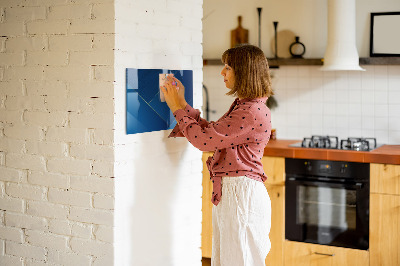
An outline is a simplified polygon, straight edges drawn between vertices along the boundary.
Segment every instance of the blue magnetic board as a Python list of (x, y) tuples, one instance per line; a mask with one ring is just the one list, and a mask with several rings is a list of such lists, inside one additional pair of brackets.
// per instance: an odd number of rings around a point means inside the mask
[(126, 68), (126, 122), (127, 134), (132, 134), (156, 131), (171, 129), (175, 127), (176, 121), (171, 111), (165, 102), (160, 101), (159, 76), (161, 74), (174, 74), (175, 77), (181, 81), (185, 88), (185, 98), (188, 104), (193, 106), (193, 71), (191, 70), (148, 69), (144, 69)]

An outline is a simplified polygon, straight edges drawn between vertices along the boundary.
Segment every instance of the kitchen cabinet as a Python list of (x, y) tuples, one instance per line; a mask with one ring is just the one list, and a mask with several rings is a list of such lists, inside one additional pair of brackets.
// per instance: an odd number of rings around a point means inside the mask
[(285, 191), (284, 186), (271, 185), (265, 184), (271, 201), (271, 228), (269, 236), (271, 243), (271, 249), (268, 254), (266, 258), (266, 266), (283, 265), (284, 236), (285, 232), (284, 224), (284, 205)]
[(263, 165), (263, 168), (268, 178), (265, 182), (266, 185), (277, 185), (284, 186), (285, 182), (285, 158), (281, 157), (264, 156), (261, 161)]
[(208, 157), (214, 154), (211, 152), (204, 152), (202, 156), (203, 166), (203, 179), (202, 184), (203, 188), (202, 197), (202, 233), (201, 237), (202, 249), (202, 257), (211, 258), (212, 252), (212, 207), (213, 205), (211, 201), (212, 191), (212, 183), (210, 180), (210, 175), (206, 163)]
[(264, 183), (267, 189), (271, 202), (271, 228), (269, 236), (271, 243), (271, 249), (266, 258), (266, 266), (279, 265), (283, 265), (283, 258), (285, 226), (285, 188), (284, 186), (285, 182), (285, 159), (282, 157), (270, 157), (264, 156), (262, 159), (263, 168), (268, 178)]
[(318, 265), (329, 266), (345, 265), (358, 266), (362, 266), (369, 265), (369, 255), (368, 251), (353, 249), (338, 247), (321, 245), (289, 241), (286, 240), (284, 244), (285, 248), (284, 249), (285, 255), (284, 266), (314, 266)]
[(395, 195), (400, 195), (400, 165), (383, 164), (379, 164), (371, 163), (370, 166), (370, 189), (371, 193), (375, 193)]
[(370, 207), (370, 266), (381, 265), (400, 265), (400, 184), (400, 165), (378, 164), (370, 164), (371, 174), (370, 173), (371, 184)]
[[(283, 261), (284, 225), (284, 182), (285, 178), (284, 173), (284, 157), (263, 157), (262, 162), (265, 172), (268, 178), (265, 184), (266, 187), (271, 200), (272, 210), (272, 216), (270, 238), (272, 246), (270, 251), (266, 259), (266, 265), (283, 265)], [(210, 258), (212, 254), (212, 205), (211, 201), (212, 189), (212, 184), (210, 181), (210, 176), (206, 164), (207, 158), (213, 154), (212, 152), (203, 152), (203, 183), (202, 206), (202, 210), (203, 214), (202, 219), (202, 257)]]
[(371, 194), (370, 203), (371, 201), (370, 219), (370, 254), (371, 266), (380, 265), (400, 265), (400, 241), (399, 243), (400, 235), (400, 196), (396, 195), (374, 194)]

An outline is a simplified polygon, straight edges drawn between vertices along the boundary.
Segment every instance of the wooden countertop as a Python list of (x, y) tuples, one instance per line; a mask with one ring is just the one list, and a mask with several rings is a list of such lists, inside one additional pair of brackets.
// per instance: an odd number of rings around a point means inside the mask
[(400, 164), (400, 145), (383, 145), (369, 152), (363, 151), (341, 150), (311, 148), (291, 147), (289, 145), (302, 141), (300, 140), (270, 140), (264, 151), (264, 156), (271, 156), (291, 158), (311, 159), (322, 160), (347, 161), (358, 162), (373, 163), (396, 164)]

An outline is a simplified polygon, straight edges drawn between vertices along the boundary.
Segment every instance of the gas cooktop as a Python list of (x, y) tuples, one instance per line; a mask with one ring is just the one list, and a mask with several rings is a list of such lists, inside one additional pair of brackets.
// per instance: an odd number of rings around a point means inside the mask
[(314, 135), (310, 137), (305, 137), (302, 142), (295, 143), (288, 146), (294, 147), (311, 148), (338, 149), (343, 150), (368, 151), (370, 151), (382, 145), (377, 145), (376, 138), (351, 137), (339, 141), (339, 138), (336, 136), (322, 136)]

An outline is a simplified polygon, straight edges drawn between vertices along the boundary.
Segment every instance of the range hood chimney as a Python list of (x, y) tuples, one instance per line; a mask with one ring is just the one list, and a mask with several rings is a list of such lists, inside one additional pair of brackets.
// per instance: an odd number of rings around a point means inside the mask
[(366, 71), (359, 66), (359, 58), (356, 46), (356, 22), (355, 20), (356, 8), (355, 0), (328, 0), (328, 41), (323, 64), (320, 70), (327, 71), (352, 70), (363, 71)]

